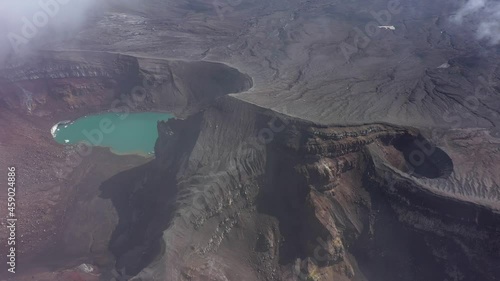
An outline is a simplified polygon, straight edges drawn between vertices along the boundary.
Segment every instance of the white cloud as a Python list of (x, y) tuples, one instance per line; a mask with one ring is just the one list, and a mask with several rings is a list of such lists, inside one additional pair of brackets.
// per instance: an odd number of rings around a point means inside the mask
[(99, 0), (0, 0), (0, 62), (3, 57), (12, 55), (14, 53), (21, 53), (28, 50), (45, 41), (56, 39), (65, 38), (74, 34), (85, 21), (89, 11)]
[(486, 0), (468, 0), (465, 5), (460, 8), (452, 19), (457, 23), (463, 23), (464, 19), (468, 17), (473, 17), (479, 21), (479, 23), (476, 30), (478, 39), (488, 40), (492, 44), (500, 44), (500, 4), (498, 1)]
[(464, 6), (459, 9), (457, 13), (454, 17), (454, 20), (460, 23), (462, 22), (464, 17), (476, 12), (482, 9), (486, 6), (486, 0), (469, 0)]

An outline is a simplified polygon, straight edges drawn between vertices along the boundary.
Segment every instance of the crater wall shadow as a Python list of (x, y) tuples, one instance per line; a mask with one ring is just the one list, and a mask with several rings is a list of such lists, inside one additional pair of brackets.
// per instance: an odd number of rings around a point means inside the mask
[(406, 162), (406, 168), (408, 173), (414, 176), (433, 179), (449, 177), (453, 171), (453, 162), (446, 152), (436, 146), (420, 135), (415, 136), (408, 134), (406, 134), (396, 138), (392, 141), (392, 145), (399, 151), (402, 153)]
[[(201, 113), (188, 120), (177, 120), (173, 119), (158, 123), (159, 137), (156, 143), (155, 151), (158, 157), (144, 165), (122, 172), (103, 182), (101, 186), (101, 197), (111, 200), (118, 214), (119, 221), (111, 237), (109, 244), (109, 249), (116, 259), (115, 269), (125, 278), (135, 276), (147, 266), (164, 251), (165, 246), (162, 238), (163, 232), (168, 226), (173, 218), (178, 189), (176, 175), (181, 167), (180, 162), (191, 152), (198, 137)], [(190, 121), (188, 130), (180, 128), (182, 124)]]

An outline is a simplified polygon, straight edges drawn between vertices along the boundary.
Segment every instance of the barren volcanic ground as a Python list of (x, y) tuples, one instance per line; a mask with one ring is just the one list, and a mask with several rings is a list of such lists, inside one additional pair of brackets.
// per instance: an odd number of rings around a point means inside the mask
[[(10, 57), (0, 68), (0, 167), (16, 166), (18, 173), (17, 211), (18, 266), (16, 275), (1, 271), (2, 280), (144, 280), (260, 280), (451, 281), (500, 280), (500, 50), (493, 40), (476, 36), (482, 17), (466, 16), (461, 23), (451, 20), (465, 1), (396, 0), (182, 1), (145, 0), (138, 4), (108, 0), (70, 39), (47, 39), (26, 57)], [(121, 112), (171, 112), (177, 118), (159, 124), (154, 158), (115, 155), (107, 149), (60, 145), (51, 138), (50, 129), (57, 122), (108, 111)], [(7, 192), (1, 192), (0, 210), (7, 210)], [(7, 242), (7, 228), (1, 227), (0, 239)], [(7, 245), (2, 243), (1, 253), (7, 253)]]

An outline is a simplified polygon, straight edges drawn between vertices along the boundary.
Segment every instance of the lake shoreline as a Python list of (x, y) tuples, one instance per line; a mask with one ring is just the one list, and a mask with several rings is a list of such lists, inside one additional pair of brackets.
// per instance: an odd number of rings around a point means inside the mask
[(165, 121), (176, 117), (172, 113), (154, 112), (127, 113), (113, 112), (108, 112), (92, 115), (87, 115), (72, 121), (67, 120), (59, 122), (51, 128), (51, 133), (55, 141), (63, 145), (76, 145), (84, 143), (85, 145), (95, 147), (109, 147), (111, 152), (117, 155), (138, 155), (147, 158), (154, 156), (154, 145), (158, 136), (157, 126), (157, 122)]

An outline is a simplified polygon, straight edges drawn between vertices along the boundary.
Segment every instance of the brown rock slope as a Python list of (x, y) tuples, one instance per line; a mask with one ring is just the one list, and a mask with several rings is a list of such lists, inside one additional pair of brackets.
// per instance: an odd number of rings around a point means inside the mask
[[(50, 132), (52, 126), (63, 120), (72, 120), (90, 114), (105, 112), (169, 111), (181, 116), (197, 111), (219, 96), (251, 88), (252, 82), (249, 77), (232, 68), (219, 63), (171, 61), (144, 59), (121, 55), (86, 52), (41, 52), (37, 56), (13, 65), (7, 65), (0, 73), (0, 125), (7, 130), (0, 135), (1, 167), (15, 166), (18, 170), (17, 214), (19, 221), (17, 226), (18, 254), (22, 259), (17, 278), (21, 275), (76, 266), (83, 262), (90, 262), (99, 267), (113, 267), (114, 260), (108, 249), (109, 239), (119, 219), (111, 201), (100, 198), (100, 185), (107, 179), (118, 173), (146, 163), (152, 159), (131, 155), (121, 156), (112, 154), (108, 149), (98, 148), (80, 150), (77, 146), (65, 147), (55, 142)], [(0, 208), (7, 210), (7, 193), (0, 194)], [(8, 233), (5, 227), (0, 230), (0, 237), (5, 240)], [(32, 278), (57, 278), (52, 275)], [(2, 248), (6, 252), (7, 244)]]
[[(156, 146), (157, 156), (133, 182), (120, 182), (128, 173), (119, 174), (103, 185), (104, 197), (111, 198), (120, 216), (120, 225), (116, 228), (110, 244), (117, 261), (115, 269), (132, 280), (476, 280), (495, 280), (500, 273), (495, 265), (499, 260), (499, 217), (497, 199), (487, 184), (497, 182), (496, 175), (487, 162), (481, 167), (470, 167), (466, 161), (459, 161), (454, 148), (461, 143), (456, 131), (447, 135), (439, 147), (416, 129), (382, 124), (343, 127), (318, 125), (246, 104), (232, 98), (225, 98), (205, 111), (182, 121), (169, 121), (159, 126), (160, 136)], [(481, 170), (484, 176), (477, 184), (462, 182), (457, 170), (475, 174)], [(488, 149), (498, 149), (498, 143), (490, 143)]]
[[(19, 215), (28, 219), (19, 223), (19, 231), (26, 236), (22, 252), (26, 264), (43, 275), (18, 275), (15, 279), (64, 280), (81, 261), (98, 267), (101, 279), (174, 280), (498, 280), (499, 248), (499, 83), (500, 75), (498, 46), (477, 38), (477, 29), (483, 19), (480, 15), (465, 18), (461, 25), (450, 21), (462, 3), (449, 0), (301, 1), (246, 1), (146, 0), (137, 5), (112, 0), (70, 40), (42, 42), (45, 50), (20, 62), (12, 58), (0, 74), (0, 126), (12, 129), (12, 133), (0, 134), (1, 167), (16, 164), (22, 169)], [(59, 176), (66, 162), (66, 151), (52, 141), (48, 131), (55, 122), (113, 109), (118, 104), (118, 110), (142, 111), (155, 110), (172, 112), (183, 119), (160, 125), (156, 159), (150, 162), (135, 157), (117, 158), (104, 151), (87, 158), (64, 179)], [(395, 29), (378, 29), (377, 25), (394, 25)], [(63, 249), (61, 253), (48, 253), (45, 249)], [(144, 96), (137, 86), (147, 88)]]

